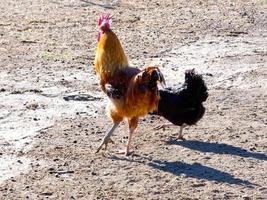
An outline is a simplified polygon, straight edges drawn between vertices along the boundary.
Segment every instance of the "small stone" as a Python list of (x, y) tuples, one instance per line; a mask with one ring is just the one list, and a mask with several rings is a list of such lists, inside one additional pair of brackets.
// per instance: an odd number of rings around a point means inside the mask
[(46, 196), (50, 196), (54, 193), (50, 192), (43, 192), (45, 193), (42, 193), (40, 194)]
[(94, 176), (98, 174), (95, 172), (91, 172), (91, 176), (92, 175)]
[(16, 161), (21, 164), (22, 164), (24, 163), (20, 160)]

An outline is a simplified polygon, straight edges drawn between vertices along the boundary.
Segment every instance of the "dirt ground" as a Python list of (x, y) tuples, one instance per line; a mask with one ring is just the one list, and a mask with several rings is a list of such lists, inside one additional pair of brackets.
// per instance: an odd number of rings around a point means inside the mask
[[(190, 199), (267, 199), (267, 45), (267, 4), (264, 0), (253, 1), (186, 1), (182, 0), (150, 1), (139, 0), (135, 1), (45, 0), (27, 0), (23, 1), (5, 0), (0, 5), (0, 189), (0, 199)], [(207, 112), (200, 122), (184, 131), (186, 141), (175, 141), (174, 136), (180, 127), (171, 127), (164, 130), (152, 130), (156, 126), (167, 121), (156, 116), (147, 116), (141, 120), (134, 138), (134, 154), (128, 157), (117, 154), (117, 150), (123, 147), (127, 137), (127, 124), (122, 124), (115, 132), (113, 138), (116, 145), (110, 145), (107, 151), (95, 154), (96, 149), (105, 133), (112, 125), (111, 120), (105, 114), (106, 96), (100, 91), (97, 78), (93, 69), (93, 62), (97, 39), (97, 20), (100, 13), (113, 13), (113, 29), (120, 39), (132, 65), (140, 68), (149, 63), (159, 63), (169, 86), (182, 83), (185, 69), (194, 68), (203, 75), (209, 89), (209, 97), (205, 105)]]

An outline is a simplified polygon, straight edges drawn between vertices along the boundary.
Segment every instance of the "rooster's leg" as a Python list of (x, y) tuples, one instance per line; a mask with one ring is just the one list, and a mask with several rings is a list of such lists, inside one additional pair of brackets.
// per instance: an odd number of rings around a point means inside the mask
[(102, 140), (102, 141), (96, 152), (97, 154), (103, 146), (104, 144), (105, 146), (104, 150), (105, 149), (106, 150), (108, 143), (114, 143), (110, 138), (112, 134), (119, 124), (120, 123), (114, 123), (112, 127), (109, 131), (104, 137)]
[(127, 156), (131, 154), (132, 152), (130, 150), (132, 137), (134, 132), (135, 128), (130, 128), (129, 131), (128, 141), (127, 142), (125, 152), (125, 156)]
[(178, 135), (176, 139), (179, 140), (179, 139), (182, 140), (187, 140), (183, 137), (182, 133), (183, 129), (186, 125), (184, 124), (180, 126), (180, 130)]
[(174, 125), (175, 124), (169, 123), (165, 123), (167, 124), (163, 124), (155, 127), (152, 129), (155, 130), (163, 129), (163, 130), (167, 127)]
[(138, 118), (134, 117), (134, 118), (128, 120), (129, 129), (129, 133), (128, 140), (126, 144), (125, 155), (127, 156), (131, 154), (132, 152), (130, 150), (131, 143), (134, 131), (137, 127), (138, 123)]

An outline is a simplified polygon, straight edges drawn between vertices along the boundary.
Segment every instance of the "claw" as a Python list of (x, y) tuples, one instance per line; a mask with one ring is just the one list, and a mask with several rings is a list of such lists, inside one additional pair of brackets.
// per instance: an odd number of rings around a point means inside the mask
[(178, 135), (176, 138), (176, 140), (180, 140), (185, 141), (186, 140), (182, 135)]
[(104, 150), (106, 150), (109, 143), (115, 144), (113, 140), (109, 139), (108, 139), (107, 143), (103, 144), (105, 145)]
[(158, 130), (163, 129), (164, 132), (165, 128), (175, 125), (171, 123), (167, 123), (165, 124), (164, 124), (154, 127), (153, 130)]
[(119, 124), (120, 122), (116, 123), (114, 123), (112, 127), (105, 136), (102, 140), (102, 141), (96, 152), (97, 154), (103, 146), (104, 144), (105, 146), (105, 150), (106, 150), (108, 143), (113, 143), (114, 145), (114, 143), (110, 138), (112, 134), (116, 128)]
[(159, 130), (161, 129), (166, 130), (164, 129), (170, 125), (164, 124), (157, 126), (152, 129), (155, 130)]
[(163, 75), (159, 69), (158, 66), (156, 70), (159, 78), (159, 80), (158, 80), (160, 84), (162, 87), (163, 88), (167, 87), (166, 86), (166, 83)]
[(155, 127), (154, 126), (153, 130), (159, 130), (165, 127), (163, 126), (165, 125), (160, 125)]
[(127, 152), (127, 149), (120, 149), (122, 150), (118, 150), (117, 154), (122, 155), (129, 156), (133, 154), (135, 152), (132, 150), (128, 150)]
[(104, 150), (106, 150), (109, 143), (115, 144), (114, 143), (114, 141), (109, 138), (104, 138), (101, 143), (96, 152), (97, 153), (102, 149), (103, 145), (105, 145)]

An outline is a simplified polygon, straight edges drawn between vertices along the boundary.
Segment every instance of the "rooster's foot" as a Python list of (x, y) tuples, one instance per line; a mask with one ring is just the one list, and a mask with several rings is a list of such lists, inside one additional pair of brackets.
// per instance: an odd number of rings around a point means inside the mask
[(105, 145), (104, 150), (106, 150), (109, 143), (115, 144), (114, 143), (114, 141), (109, 138), (104, 138), (101, 143), (96, 152), (97, 154), (103, 146), (104, 145)]
[(120, 154), (122, 154), (126, 156), (129, 156), (133, 154), (135, 152), (132, 150), (127, 150), (129, 151), (125, 150), (121, 149), (120, 151), (119, 149), (117, 153)]

